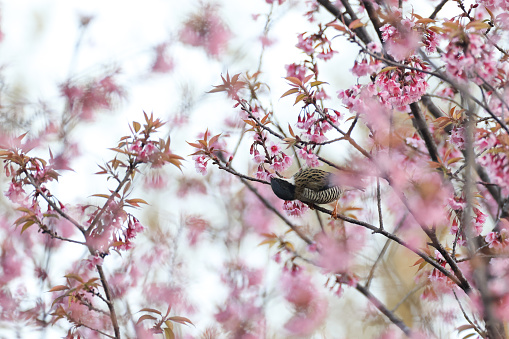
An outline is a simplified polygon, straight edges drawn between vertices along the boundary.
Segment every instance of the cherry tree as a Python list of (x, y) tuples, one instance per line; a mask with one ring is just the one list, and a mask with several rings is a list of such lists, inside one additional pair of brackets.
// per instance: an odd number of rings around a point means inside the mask
[[(180, 65), (170, 54), (177, 44), (183, 50), (200, 50), (211, 66), (224, 62), (225, 69), (200, 100), (220, 100), (232, 108), (213, 123), (189, 122), (201, 107), (191, 100), (182, 102), (189, 115), (173, 114), (165, 122), (154, 113), (143, 113), (128, 125), (118, 143), (108, 146), (112, 158), (98, 166), (97, 177), (104, 189), (77, 202), (60, 199), (61, 181), (79, 155), (79, 142), (71, 142), (76, 127), (94, 123), (100, 114), (111, 109), (128, 94), (118, 69), (107, 69), (98, 76), (77, 80), (71, 77), (58, 86), (65, 107), (55, 120), (54, 111), (43, 106), (44, 128), (38, 132), (8, 133), (7, 127), (0, 141), (6, 187), (1, 242), (1, 326), (22, 334), (22, 327), (59, 331), (69, 338), (123, 338), (190, 337), (213, 338), (318, 337), (414, 338), (453, 337), (506, 338), (505, 326), (509, 318), (509, 291), (507, 287), (509, 234), (508, 143), (506, 79), (509, 71), (506, 51), (509, 3), (501, 1), (414, 3), (410, 1), (298, 1), (265, 1), (251, 19), (259, 26), (255, 64), (234, 55), (235, 35), (244, 32), (228, 25), (228, 8), (205, 2), (185, 16), (173, 39), (155, 45), (147, 69), (152, 73), (170, 73)], [(339, 201), (329, 206), (277, 199), (270, 185), (272, 178), (288, 178), (305, 168), (319, 168), (332, 174), (333, 184), (343, 190)], [(270, 51), (277, 48), (275, 25), (284, 15), (307, 20), (306, 28), (287, 36), (300, 54), (281, 56), (286, 62), (275, 78), (270, 76)], [(193, 127), (200, 129), (197, 137), (186, 135), (187, 147), (174, 136)], [(5, 120), (17, 132), (32, 125), (15, 117)], [(169, 228), (166, 211), (180, 214)], [(82, 17), (80, 27), (86, 31), (92, 18)], [(198, 296), (213, 295), (213, 305)], [(349, 84), (336, 78), (348, 74)]]

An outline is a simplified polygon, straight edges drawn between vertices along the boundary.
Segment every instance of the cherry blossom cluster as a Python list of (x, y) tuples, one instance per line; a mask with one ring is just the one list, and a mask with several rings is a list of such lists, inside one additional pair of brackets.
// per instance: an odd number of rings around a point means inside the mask
[(269, 149), (269, 153), (265, 157), (261, 155), (256, 146), (259, 143), (255, 142), (252, 146), (253, 151), (252, 153), (255, 163), (257, 163), (257, 170), (254, 176), (259, 179), (265, 180), (272, 174), (268, 170), (263, 164), (269, 164), (269, 168), (273, 171), (282, 173), (292, 165), (293, 161), (292, 157), (281, 151), (281, 147), (277, 144), (273, 143)]
[(499, 65), (492, 45), (486, 43), (486, 41), (479, 32), (463, 32), (453, 37), (447, 46), (445, 52), (442, 56), (442, 59), (445, 64), (447, 73), (456, 80), (465, 83), (468, 79), (472, 79), (476, 84), (481, 85), (485, 83), (490, 83), (497, 75)]
[(294, 201), (285, 201), (283, 205), (283, 210), (290, 216), (299, 217), (303, 215), (308, 209), (308, 206), (300, 201), (296, 200)]
[(290, 271), (285, 268), (281, 282), (285, 298), (292, 306), (295, 310), (293, 316), (286, 322), (285, 327), (290, 333), (307, 336), (314, 332), (324, 321), (327, 310), (328, 304), (327, 300), (321, 295), (316, 287), (313, 283), (309, 274), (302, 270), (294, 270)]
[(408, 105), (417, 101), (425, 94), (428, 87), (428, 84), (425, 78), (426, 74), (418, 70), (429, 70), (423, 61), (416, 57), (412, 57), (405, 60), (405, 65), (412, 68), (403, 69), (399, 68), (391, 69), (390, 68), (386, 71), (380, 72), (376, 78), (376, 84), (378, 87), (378, 97), (382, 103), (400, 111), (409, 111)]
[(199, 46), (204, 48), (207, 54), (213, 57), (218, 57), (223, 52), (232, 36), (231, 31), (223, 21), (219, 12), (217, 6), (208, 4), (201, 7), (197, 12), (190, 15), (180, 32), (180, 41), (191, 46)]
[(489, 232), (485, 237), (486, 242), (489, 246), (489, 248), (500, 249), (504, 249), (505, 247), (506, 249), (509, 244), (509, 232), (507, 229), (503, 228), (498, 232)]
[(287, 77), (294, 77), (302, 81), (303, 81), (306, 76), (307, 68), (307, 67), (301, 64), (291, 63), (293, 64), (290, 64), (285, 66), (287, 73)]
[(382, 35), (382, 39), (385, 43), (385, 47), (390, 55), (397, 61), (401, 61), (406, 59), (414, 54), (418, 47), (422, 45), (428, 53), (432, 53), (436, 52), (440, 41), (440, 35), (437, 33), (442, 31), (435, 26), (430, 25), (434, 20), (423, 18), (413, 12), (411, 18), (403, 18), (401, 9), (392, 6), (389, 22), (380, 28)]
[(375, 74), (382, 69), (383, 65), (381, 61), (378, 59), (370, 57), (369, 58), (364, 57), (360, 61), (356, 60), (352, 69), (351, 68), (352, 74), (353, 74), (358, 77), (360, 77), (368, 75)]
[(297, 48), (301, 50), (309, 56), (315, 56), (319, 59), (325, 60), (330, 60), (333, 56), (337, 52), (332, 49), (330, 41), (324, 33), (325, 29), (319, 26), (319, 32), (314, 34), (309, 34), (303, 33), (298, 36), (298, 42), (296, 45)]
[(375, 104), (372, 99), (376, 98), (378, 102), (388, 109), (393, 108), (405, 112), (409, 111), (409, 104), (416, 102), (425, 94), (428, 87), (424, 72), (418, 70), (427, 70), (428, 68), (418, 57), (411, 57), (405, 62), (413, 69), (393, 67), (388, 67), (376, 76), (375, 84), (361, 85), (354, 85), (350, 89), (339, 91), (338, 96), (350, 111), (363, 114), (374, 110), (369, 106)]
[(323, 109), (323, 116), (317, 112), (311, 112), (304, 110), (299, 114), (296, 125), (299, 129), (303, 130), (302, 139), (314, 143), (321, 143), (327, 140), (325, 133), (333, 129), (332, 125), (337, 125), (342, 117), (339, 111), (332, 109)]
[(401, 18), (401, 11), (395, 8), (394, 15), (399, 17), (395, 21), (395, 25), (388, 23), (381, 27), (380, 30), (382, 33), (382, 38), (388, 53), (397, 61), (401, 61), (411, 56), (418, 47), (420, 40), (420, 33), (415, 28), (415, 22), (413, 19)]
[[(254, 132), (253, 141), (250, 148), (250, 152), (257, 167), (255, 177), (262, 180), (267, 180), (268, 177), (276, 172), (281, 173), (289, 169), (293, 162), (293, 157), (283, 152), (281, 145), (278, 143), (273, 141), (269, 141), (267, 134), (261, 127), (256, 125), (247, 114), (244, 110), (243, 115), (249, 119), (243, 121), (250, 121), (253, 127), (252, 130)], [(252, 117), (261, 121), (267, 121), (268, 116), (262, 117), (258, 110), (259, 108), (256, 106), (252, 108), (250, 113)]]
[(313, 151), (314, 146), (309, 146), (307, 145), (297, 150), (297, 153), (299, 157), (305, 161), (307, 166), (312, 167), (319, 167), (320, 163), (317, 155)]
[(122, 88), (117, 84), (113, 75), (109, 75), (100, 79), (94, 79), (84, 84), (73, 84), (69, 82), (66, 83), (61, 86), (61, 93), (67, 100), (69, 106), (69, 110), (72, 115), (85, 120), (92, 120), (95, 112), (100, 109), (112, 109), (113, 99), (116, 97), (122, 96), (124, 92)]
[[(430, 281), (435, 282), (446, 283), (451, 281), (441, 272), (438, 269), (434, 268), (430, 271), (429, 277)], [(444, 268), (446, 267), (447, 263), (440, 252), (437, 250), (434, 251), (435, 260)]]
[(215, 315), (215, 319), (221, 324), (223, 328), (237, 338), (252, 338), (261, 336), (264, 326), (261, 326), (264, 322), (262, 305), (257, 301), (258, 290), (260, 289), (263, 278), (263, 270), (251, 268), (243, 263), (234, 262), (226, 264), (225, 271), (221, 276), (221, 280), (229, 290), (229, 297)]
[(152, 72), (161, 73), (166, 73), (171, 71), (174, 67), (174, 60), (167, 55), (168, 43), (161, 43), (155, 47), (156, 56), (151, 68)]
[(509, 181), (509, 146), (496, 136), (492, 133), (482, 133), (485, 135), (478, 139), (477, 144), (482, 154), (479, 158), (479, 164), (485, 167), (488, 172), (491, 176), (493, 182), (500, 186), (501, 192), (505, 195), (509, 194), (509, 188), (506, 183)]
[(197, 143), (188, 143), (192, 146), (199, 150), (191, 155), (195, 163), (195, 167), (196, 171), (202, 175), (206, 175), (208, 162), (211, 160), (215, 163), (223, 162), (224, 163), (231, 161), (231, 155), (227, 150), (226, 152), (227, 147), (226, 142), (222, 137), (220, 140), (220, 134), (210, 137), (211, 134), (208, 130), (204, 133), (200, 133), (199, 137), (203, 139), (199, 139)]
[[(465, 202), (461, 203), (456, 202), (453, 204), (455, 207), (456, 216), (451, 218), (452, 220), (451, 229), (450, 227), (451, 233), (457, 236), (456, 243), (461, 246), (466, 246), (466, 235), (464, 230), (460, 230), (458, 217), (461, 216), (462, 209), (464, 208)], [(479, 236), (483, 230), (483, 228), (486, 222), (487, 215), (478, 208), (474, 208), (474, 216), (472, 222), (472, 236)]]

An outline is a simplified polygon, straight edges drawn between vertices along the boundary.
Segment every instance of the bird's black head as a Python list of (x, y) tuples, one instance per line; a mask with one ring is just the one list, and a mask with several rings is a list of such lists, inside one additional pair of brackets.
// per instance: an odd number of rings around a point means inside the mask
[(295, 186), (291, 183), (283, 179), (272, 177), (271, 180), (271, 187), (275, 195), (279, 198), (283, 200), (295, 200)]

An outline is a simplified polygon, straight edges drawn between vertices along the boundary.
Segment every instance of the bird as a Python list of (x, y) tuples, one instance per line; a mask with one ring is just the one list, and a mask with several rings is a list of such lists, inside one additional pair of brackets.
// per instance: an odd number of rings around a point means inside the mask
[(334, 174), (326, 171), (314, 168), (306, 168), (300, 170), (289, 179), (279, 178), (273, 176), (270, 180), (271, 187), (275, 195), (282, 200), (299, 200), (305, 203), (312, 204), (328, 204), (338, 199), (343, 192), (342, 188), (334, 182)]

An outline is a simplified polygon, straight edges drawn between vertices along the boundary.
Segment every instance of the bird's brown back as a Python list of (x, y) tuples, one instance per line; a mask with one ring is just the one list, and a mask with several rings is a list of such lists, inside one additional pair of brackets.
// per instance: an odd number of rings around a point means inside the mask
[(311, 168), (307, 169), (301, 170), (294, 175), (295, 185), (298, 188), (306, 188), (310, 189), (314, 191), (318, 191), (325, 190), (334, 186), (331, 182), (331, 178), (332, 174), (328, 172), (318, 169)]

